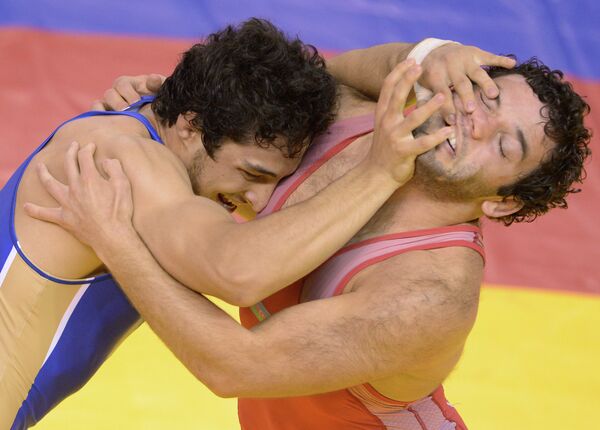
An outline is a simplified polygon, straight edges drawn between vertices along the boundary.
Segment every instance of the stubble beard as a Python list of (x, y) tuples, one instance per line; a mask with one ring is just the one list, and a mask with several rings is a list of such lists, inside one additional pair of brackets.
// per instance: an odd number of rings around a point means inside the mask
[(426, 153), (419, 156), (416, 161), (415, 172), (413, 180), (416, 185), (435, 200), (441, 202), (463, 202), (481, 196), (482, 189), (477, 184), (478, 173), (469, 174), (468, 172), (448, 172), (436, 158), (434, 148)]
[[(417, 157), (414, 177), (412, 182), (435, 200), (441, 202), (464, 202), (488, 195), (489, 191), (482, 185), (481, 172), (465, 163), (461, 163), (461, 154), (456, 155), (454, 168), (445, 167), (438, 159), (436, 148), (432, 149)], [(414, 130), (415, 138), (432, 133), (445, 125), (441, 115), (434, 115), (423, 124)]]
[(194, 156), (192, 161), (190, 165), (186, 169), (188, 173), (194, 194), (201, 196), (204, 196), (201, 190), (200, 179), (202, 175), (203, 171), (204, 159), (206, 155), (201, 153), (199, 150)]

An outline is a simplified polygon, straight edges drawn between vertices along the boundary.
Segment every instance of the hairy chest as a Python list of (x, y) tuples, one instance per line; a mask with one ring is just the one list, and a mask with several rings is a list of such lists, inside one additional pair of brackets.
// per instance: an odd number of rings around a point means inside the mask
[(283, 208), (299, 203), (312, 197), (358, 164), (365, 156), (370, 148), (372, 133), (366, 135), (358, 138), (340, 152), (327, 161), (314, 172), (304, 181), (300, 185), (290, 196), (286, 201)]

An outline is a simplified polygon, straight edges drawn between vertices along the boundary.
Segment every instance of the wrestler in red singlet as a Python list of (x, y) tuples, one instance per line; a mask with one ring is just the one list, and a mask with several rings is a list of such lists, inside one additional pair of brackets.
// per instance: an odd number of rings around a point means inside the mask
[[(369, 383), (329, 393), (307, 396), (271, 399), (239, 399), (239, 416), (242, 430), (383, 430), (387, 429), (400, 430), (466, 430), (466, 426), (454, 408), (447, 403), (441, 386), (430, 395), (421, 399), (409, 399), (405, 402), (390, 399), (380, 394)], [(386, 235), (355, 243), (342, 249), (319, 268), (303, 279), (250, 308), (240, 309), (240, 317), (243, 325), (249, 328), (275, 313), (301, 302), (335, 296), (344, 292), (344, 288), (357, 273), (371, 265), (405, 252), (454, 246), (470, 247), (484, 256), (480, 232), (477, 227), (463, 225)], [(367, 115), (337, 122), (310, 148), (297, 172), (279, 185), (261, 216), (280, 209), (293, 191), (312, 173), (360, 136), (373, 131), (373, 115)]]

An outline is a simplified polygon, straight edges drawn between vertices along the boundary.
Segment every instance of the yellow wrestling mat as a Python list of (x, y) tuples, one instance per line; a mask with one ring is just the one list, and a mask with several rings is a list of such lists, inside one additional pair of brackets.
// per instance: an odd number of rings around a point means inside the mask
[[(510, 288), (484, 288), (478, 321), (467, 345), (463, 359), (446, 384), (447, 396), (460, 412), (471, 430), (536, 430), (595, 429), (600, 427), (596, 413), (600, 404), (600, 372), (597, 367), (600, 356), (600, 297)], [(144, 324), (123, 344), (85, 387), (54, 410), (35, 428), (39, 430), (188, 429), (217, 430), (238, 429), (235, 399), (218, 399), (193, 378)], [(225, 307), (231, 314), (237, 313), (233, 307)]]

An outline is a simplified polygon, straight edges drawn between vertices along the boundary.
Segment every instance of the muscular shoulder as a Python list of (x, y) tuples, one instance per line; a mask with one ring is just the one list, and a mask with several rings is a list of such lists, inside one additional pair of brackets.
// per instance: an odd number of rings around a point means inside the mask
[(379, 308), (384, 306), (404, 312), (404, 317), (400, 316), (402, 322), (419, 326), (423, 332), (423, 338), (435, 342), (444, 337), (448, 345), (459, 344), (464, 340), (471, 329), (476, 316), (483, 271), (483, 263), (479, 254), (469, 248), (461, 247), (450, 247), (432, 250), (407, 252), (369, 267), (358, 274), (354, 279), (350, 288), (354, 291), (364, 295), (366, 302), (371, 302)]
[(122, 134), (105, 135), (104, 156), (121, 160), (128, 175), (134, 175), (138, 176), (142, 173), (153, 177), (153, 180), (161, 179), (168, 180), (171, 175), (175, 175), (179, 178), (184, 179), (188, 182), (187, 172), (181, 159), (172, 151), (164, 145), (157, 142), (146, 137), (120, 133)]
[(456, 246), (429, 250), (410, 251), (393, 257), (371, 266), (359, 274), (354, 281), (353, 291), (365, 284), (371, 284), (372, 280), (382, 281), (387, 285), (396, 285), (402, 289), (411, 289), (405, 281), (410, 280), (415, 282), (424, 281), (436, 281), (453, 288), (462, 288), (467, 285), (479, 285), (482, 277), (483, 263), (481, 256), (475, 251), (469, 248)]
[[(127, 129), (113, 129), (102, 127), (90, 132), (89, 139), (97, 144), (96, 160), (99, 165), (105, 158), (114, 158), (120, 161), (125, 172), (131, 181), (134, 197), (146, 188), (150, 196), (171, 196), (179, 190), (186, 196), (190, 193), (191, 187), (188, 174), (182, 161), (175, 153), (166, 146), (149, 138), (145, 129), (135, 131)], [(161, 195), (160, 191), (165, 191)]]
[(177, 155), (167, 147), (151, 139), (144, 125), (134, 118), (123, 116), (100, 116), (81, 119), (68, 124), (58, 132), (52, 143), (59, 156), (57, 160), (62, 164), (64, 153), (70, 142), (77, 141), (82, 145), (92, 142), (96, 144), (97, 149), (94, 156), (98, 169), (102, 172), (101, 164), (104, 159), (111, 158), (118, 159), (131, 182), (136, 209), (142, 206), (158, 204), (165, 200), (171, 202), (179, 196), (187, 198), (191, 193), (191, 186), (185, 166)]

